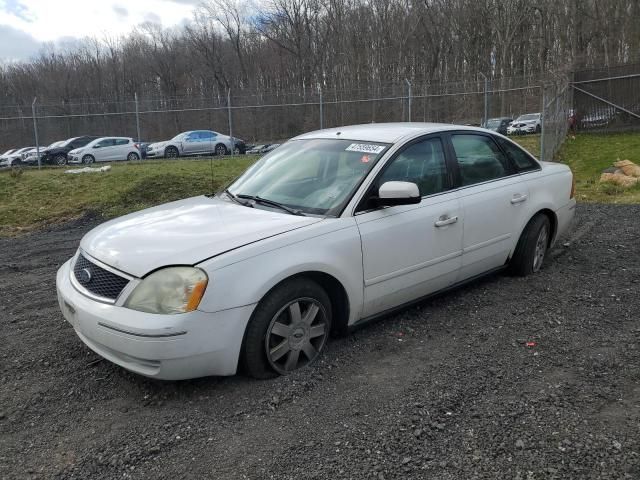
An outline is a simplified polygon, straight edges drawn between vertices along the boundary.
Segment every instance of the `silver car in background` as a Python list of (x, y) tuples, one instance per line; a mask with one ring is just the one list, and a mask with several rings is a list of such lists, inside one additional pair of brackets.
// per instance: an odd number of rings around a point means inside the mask
[(244, 141), (234, 137), (233, 139), (229, 136), (214, 131), (206, 130), (197, 130), (180, 133), (170, 140), (161, 142), (152, 143), (147, 148), (146, 154), (147, 158), (158, 158), (162, 157), (171, 158), (175, 158), (185, 156), (209, 154), (214, 154), (219, 156), (226, 155), (230, 152), (243, 154), (246, 149)]

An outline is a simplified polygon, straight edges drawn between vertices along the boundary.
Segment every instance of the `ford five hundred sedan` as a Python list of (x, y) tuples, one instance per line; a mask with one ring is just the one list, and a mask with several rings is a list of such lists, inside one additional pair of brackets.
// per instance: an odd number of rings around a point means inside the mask
[(75, 255), (57, 271), (59, 306), (81, 340), (99, 355), (131, 371), (159, 379), (182, 379), (213, 375), (232, 375), (240, 368), (253, 377), (265, 378), (302, 368), (318, 358), (330, 336), (484, 274), (506, 268), (516, 275), (534, 274), (541, 268), (548, 248), (568, 229), (574, 214), (573, 175), (566, 165), (541, 162), (505, 137), (484, 129), (435, 124), (401, 123), (342, 127), (299, 135), (258, 161), (223, 191), (162, 205), (110, 221), (85, 234)]

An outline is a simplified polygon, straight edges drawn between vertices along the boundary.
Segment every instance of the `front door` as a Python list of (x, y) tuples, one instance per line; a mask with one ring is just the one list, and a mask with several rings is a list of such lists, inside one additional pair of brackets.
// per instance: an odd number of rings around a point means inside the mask
[(461, 264), (463, 220), (457, 192), (452, 191), (442, 141), (439, 137), (429, 137), (412, 143), (390, 160), (369, 190), (369, 195), (376, 195), (380, 186), (387, 181), (409, 181), (418, 185), (422, 199), (420, 204), (367, 209), (366, 199), (355, 217), (360, 232), (363, 252), (364, 296), (363, 317), (373, 315), (414, 300), (449, 286), (455, 281)]

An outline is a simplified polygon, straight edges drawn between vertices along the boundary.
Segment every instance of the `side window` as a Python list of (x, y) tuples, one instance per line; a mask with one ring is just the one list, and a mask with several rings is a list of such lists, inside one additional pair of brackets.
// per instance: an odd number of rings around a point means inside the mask
[(467, 186), (492, 180), (507, 176), (511, 173), (511, 169), (506, 157), (491, 138), (482, 135), (468, 134), (453, 134), (451, 138), (453, 146), (457, 159), (460, 170), (462, 186)]
[(385, 169), (377, 182), (378, 187), (389, 181), (405, 181), (417, 184), (421, 196), (436, 194), (448, 189), (446, 163), (441, 140), (437, 138), (432, 138), (411, 145), (401, 152)]
[(125, 145), (129, 144), (129, 140), (127, 139), (116, 139), (114, 144), (119, 146), (121, 145)]
[(212, 140), (214, 137), (215, 136), (213, 132), (206, 131), (202, 131), (201, 134), (202, 138), (208, 140)]
[(535, 170), (539, 168), (538, 163), (526, 152), (518, 146), (507, 140), (496, 136), (496, 139), (507, 155), (516, 166), (520, 172)]

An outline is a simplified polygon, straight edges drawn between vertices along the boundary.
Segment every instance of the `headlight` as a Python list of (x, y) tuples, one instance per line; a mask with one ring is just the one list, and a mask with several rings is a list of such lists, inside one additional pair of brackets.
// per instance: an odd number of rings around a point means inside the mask
[(125, 307), (144, 312), (160, 314), (174, 314), (190, 312), (197, 308), (204, 294), (208, 281), (206, 273), (202, 269), (191, 267), (169, 267), (153, 273), (144, 279), (133, 291), (125, 303)]

